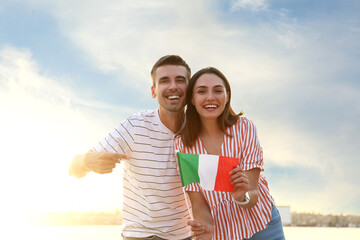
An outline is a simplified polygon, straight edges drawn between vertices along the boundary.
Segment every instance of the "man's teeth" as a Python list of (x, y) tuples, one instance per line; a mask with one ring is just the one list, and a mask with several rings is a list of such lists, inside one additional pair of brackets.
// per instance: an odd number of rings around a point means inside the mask
[(179, 96), (169, 96), (168, 99), (171, 100), (179, 99)]
[(206, 109), (211, 108), (217, 108), (217, 106), (215, 105), (206, 105), (205, 107)]

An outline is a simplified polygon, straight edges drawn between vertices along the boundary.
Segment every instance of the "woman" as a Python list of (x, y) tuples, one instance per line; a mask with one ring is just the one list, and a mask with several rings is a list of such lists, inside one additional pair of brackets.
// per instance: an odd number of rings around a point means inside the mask
[[(198, 183), (193, 183), (185, 187), (192, 204), (192, 210), (195, 221), (211, 224), (213, 220), (209, 216), (210, 210), (213, 218), (214, 230), (213, 238), (218, 239), (284, 239), (281, 220), (273, 199), (269, 192), (267, 181), (260, 174), (263, 169), (263, 160), (262, 149), (259, 142), (254, 124), (245, 117), (241, 117), (242, 113), (236, 115), (230, 106), (231, 92), (229, 83), (225, 76), (216, 68), (209, 67), (201, 70), (194, 74), (189, 83), (186, 94), (186, 101), (187, 105), (185, 126), (174, 141), (174, 147), (176, 151), (195, 154), (208, 154), (239, 158), (239, 166), (230, 172), (231, 176), (230, 180), (234, 187), (234, 191), (230, 193), (203, 190)], [(209, 233), (200, 229), (193, 233), (196, 239), (211, 239)]]

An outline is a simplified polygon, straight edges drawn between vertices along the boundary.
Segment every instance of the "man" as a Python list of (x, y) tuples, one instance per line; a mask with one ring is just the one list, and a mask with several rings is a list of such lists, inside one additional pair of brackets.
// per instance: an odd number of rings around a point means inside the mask
[[(159, 109), (140, 112), (130, 117), (124, 121), (96, 146), (88, 152), (74, 157), (69, 168), (70, 175), (81, 178), (91, 171), (102, 174), (111, 172), (120, 159), (124, 159), (124, 165), (123, 192), (124, 196), (123, 215), (123, 235), (125, 240), (142, 239), (190, 239), (190, 228), (186, 223), (190, 219), (181, 185), (181, 181), (175, 164), (173, 149), (173, 138), (180, 129), (184, 120), (184, 106), (187, 83), (191, 74), (190, 68), (181, 57), (174, 55), (168, 55), (161, 58), (156, 62), (151, 71), (153, 83), (151, 90), (153, 98), (157, 98), (159, 105)], [(201, 225), (194, 225), (195, 232)]]

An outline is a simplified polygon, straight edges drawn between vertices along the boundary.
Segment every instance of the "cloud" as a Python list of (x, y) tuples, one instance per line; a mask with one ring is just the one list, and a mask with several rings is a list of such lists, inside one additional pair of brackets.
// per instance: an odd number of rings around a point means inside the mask
[(239, 9), (248, 9), (252, 11), (257, 11), (266, 10), (268, 7), (268, 0), (232, 0), (231, 2), (232, 6), (232, 10), (235, 11)]
[[(221, 28), (215, 20), (207, 14), (211, 6), (204, 1), (186, 1), (180, 2), (170, 1), (153, 1), (149, 2), (139, 1), (109, 1), (105, 3), (98, 1), (57, 1), (47, 4), (46, 9), (51, 12), (57, 20), (62, 31), (78, 48), (82, 49), (89, 59), (103, 72), (115, 74), (121, 83), (127, 84), (130, 80), (133, 85), (137, 87), (138, 91), (145, 94), (144, 85), (150, 83), (149, 72), (154, 62), (160, 57), (166, 54), (179, 54), (189, 61), (192, 66), (202, 66), (195, 60), (208, 53), (208, 49), (213, 47), (224, 31), (218, 32)], [(124, 72), (129, 78), (123, 79)]]
[[(3, 147), (2, 154), (4, 161), (3, 166), (4, 170), (0, 177), (1, 181), (11, 183), (3, 187), (4, 194), (13, 196), (4, 203), (6, 212), (10, 215), (19, 212), (20, 216), (25, 213), (42, 211), (75, 210), (80, 206), (74, 203), (89, 195), (79, 196), (79, 188), (88, 189), (88, 194), (93, 186), (88, 183), (94, 183), (91, 177), (81, 183), (76, 184), (67, 172), (70, 161), (75, 154), (87, 151), (115, 125), (114, 120), (108, 115), (113, 114), (96, 108), (112, 109), (100, 103), (95, 107), (91, 105), (83, 105), (87, 101), (78, 99), (74, 93), (64, 84), (63, 86), (61, 77), (55, 79), (47, 76), (32, 58), (32, 53), (27, 49), (21, 49), (10, 46), (3, 46), (0, 50), (0, 105), (2, 120), (0, 128), (1, 135), (0, 143)], [(111, 193), (115, 184), (120, 182), (114, 180), (115, 176), (108, 176), (98, 180), (104, 185), (98, 190), (106, 195)], [(96, 196), (92, 196), (86, 205), (101, 205), (96, 202)], [(113, 206), (115, 199), (119, 200), (120, 196), (111, 199), (106, 203)], [(110, 190), (103, 187), (108, 185)], [(102, 209), (107, 208), (102, 205)]]
[[(56, 19), (62, 31), (77, 47), (82, 49), (87, 56), (101, 71), (114, 73), (120, 81), (125, 84), (131, 81), (141, 93), (148, 94), (148, 89), (144, 90), (144, 85), (150, 82), (148, 73), (156, 60), (163, 55), (171, 53), (179, 54), (187, 60), (194, 70), (210, 65), (221, 67), (221, 69), (231, 69), (230, 73), (245, 75), (249, 80), (258, 82), (284, 77), (293, 69), (281, 55), (276, 56), (278, 50), (283, 51), (282, 46), (293, 49), (305, 45), (310, 33), (303, 35), (305, 31), (299, 31), (301, 27), (284, 11), (280, 13), (272, 12), (276, 19), (267, 25), (261, 25), (257, 28), (243, 24), (237, 26), (227, 24), (217, 19), (216, 14), (208, 14), (215, 11), (207, 1), (183, 1), (179, 4), (175, 1), (152, 1), (144, 4), (144, 1), (135, 1), (131, 3), (124, 1), (110, 1), (105, 4), (99, 1), (54, 1), (46, 4), (46, 9), (51, 12)], [(237, 1), (237, 5), (250, 5), (259, 6), (266, 5), (266, 1)], [(128, 75), (124, 80), (124, 73)]]
[[(34, 5), (52, 14), (65, 37), (71, 40), (96, 67), (103, 72), (113, 74), (122, 85), (135, 85), (134, 95), (141, 97), (149, 95), (149, 90), (143, 86), (150, 83), (149, 72), (153, 64), (160, 56), (171, 53), (180, 54), (192, 67), (193, 71), (209, 65), (217, 67), (224, 72), (230, 81), (233, 89), (232, 104), (236, 110), (245, 110), (246, 115), (255, 122), (261, 137), (268, 163), (280, 169), (285, 168), (298, 167), (300, 173), (313, 178), (313, 180), (331, 184), (336, 189), (342, 189), (352, 198), (357, 195), (357, 191), (350, 192), (352, 182), (358, 182), (356, 169), (348, 166), (357, 166), (356, 151), (359, 147), (358, 133), (360, 125), (353, 119), (358, 119), (360, 112), (358, 76), (359, 54), (359, 41), (358, 21), (353, 16), (332, 20), (318, 14), (307, 20), (299, 12), (295, 18), (291, 9), (270, 9), (269, 1), (232, 1), (232, 9), (214, 10), (208, 1), (126, 1), (47, 1), (31, 1)], [(62, 109), (85, 104), (89, 99), (76, 99), (76, 94), (56, 83), (46, 86), (48, 78), (34, 66), (29, 54), (26, 63), (21, 69), (32, 69), (33, 76), (40, 78), (38, 85), (47, 87), (37, 89), (22, 83), (28, 90), (21, 90), (27, 94), (35, 92), (44, 99), (61, 103)], [(307, 183), (297, 179), (288, 178), (289, 188), (283, 194), (287, 194), (295, 186), (304, 187)], [(319, 192), (317, 199), (331, 198), (331, 187)], [(256, 11), (256, 18), (245, 19), (244, 10)], [(60, 89), (59, 94), (54, 96), (40, 89)], [(94, 113), (104, 106), (99, 102), (91, 102), (88, 107), (98, 106)], [(338, 184), (334, 182), (333, 177), (342, 179)], [(128, 112), (135, 111), (129, 102)], [(312, 168), (312, 174), (308, 175), (303, 173)], [(60, 77), (53, 82), (62, 82)]]

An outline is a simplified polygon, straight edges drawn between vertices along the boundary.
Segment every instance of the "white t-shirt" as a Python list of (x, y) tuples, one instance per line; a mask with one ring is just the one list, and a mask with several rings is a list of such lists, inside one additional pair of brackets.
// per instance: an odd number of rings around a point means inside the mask
[(162, 238), (169, 239), (184, 239), (191, 235), (190, 229), (187, 225), (187, 222), (190, 218), (186, 204), (179, 174), (177, 170), (174, 156), (173, 145), (174, 133), (169, 130), (160, 120), (157, 110), (150, 110), (137, 113), (125, 120), (95, 147), (92, 149), (95, 151), (103, 151), (116, 152), (129, 155), (130, 160), (123, 160), (124, 164), (123, 191), (124, 198), (123, 211), (123, 235), (129, 237), (143, 237), (151, 235), (156, 235)]

